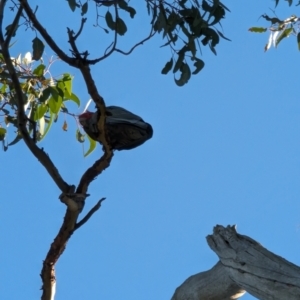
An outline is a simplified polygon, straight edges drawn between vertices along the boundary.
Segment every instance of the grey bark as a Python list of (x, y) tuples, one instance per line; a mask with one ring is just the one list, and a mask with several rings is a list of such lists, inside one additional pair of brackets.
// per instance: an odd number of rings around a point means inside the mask
[(176, 290), (171, 300), (216, 300), (237, 299), (243, 295), (246, 291), (255, 297), (262, 300), (284, 300), (282, 299), (296, 300), (300, 300), (300, 268), (281, 257), (269, 251), (257, 242), (249, 237), (244, 235), (238, 234), (235, 226), (229, 226), (225, 227), (218, 225), (214, 227), (212, 235), (207, 236), (207, 242), (210, 247), (218, 256), (220, 260), (211, 270), (199, 273), (190, 277), (180, 286)]

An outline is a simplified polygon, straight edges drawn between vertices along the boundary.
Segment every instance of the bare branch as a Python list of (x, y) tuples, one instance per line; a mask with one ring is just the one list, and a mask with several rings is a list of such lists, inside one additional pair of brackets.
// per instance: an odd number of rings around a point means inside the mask
[(132, 53), (135, 48), (141, 45), (143, 45), (143, 43), (147, 41), (153, 37), (156, 33), (156, 31), (154, 31), (153, 27), (152, 27), (150, 32), (148, 36), (144, 39), (138, 43), (133, 46), (130, 50), (126, 52), (117, 48), (116, 47), (115, 51), (120, 53), (124, 55), (128, 55)]
[[(110, 46), (104, 51), (106, 52), (111, 46), (111, 49), (109, 51), (99, 58), (92, 60), (88, 60), (86, 61), (90, 64), (95, 64), (107, 58), (108, 57), (115, 51), (117, 43), (117, 30), (115, 30), (114, 36), (114, 40)], [(115, 10), (116, 18), (118, 18), (118, 11), (117, 6), (118, 5), (114, 4)]]
[(106, 198), (101, 198), (97, 203), (87, 214), (84, 218), (75, 225), (75, 227), (74, 231), (76, 230), (86, 223), (99, 208), (100, 208), (102, 203)]
[(218, 256), (220, 260), (211, 270), (196, 274), (190, 277), (180, 286), (176, 290), (171, 300), (179, 300), (220, 299), (224, 300), (237, 299), (243, 295), (246, 291), (258, 299), (283, 299), (296, 300), (300, 299), (300, 267), (271, 252), (250, 237), (236, 233), (236, 226), (230, 226), (224, 227), (220, 225), (216, 225), (213, 230), (213, 234), (207, 236), (207, 242), (210, 247)]
[(156, 31), (154, 31), (153, 26), (148, 36), (139, 42), (134, 45), (130, 50), (126, 52), (117, 48), (116, 47), (116, 38), (111, 50), (106, 54), (99, 58), (92, 60), (87, 60), (87, 63), (90, 64), (95, 64), (103, 60), (113, 53), (114, 51), (117, 52), (118, 52), (124, 55), (128, 55), (132, 53), (134, 49), (150, 39), (155, 35)]
[(82, 18), (81, 23), (81, 25), (79, 31), (78, 31), (76, 35), (75, 33), (74, 40), (76, 40), (78, 38), (82, 31), (85, 23), (87, 19), (88, 18)]
[(231, 279), (226, 269), (220, 261), (209, 270), (195, 274), (186, 279), (176, 290), (171, 300), (183, 300), (190, 299), (188, 300), (211, 299), (217, 299), (228, 300), (237, 299), (243, 296), (247, 292), (243, 289)]

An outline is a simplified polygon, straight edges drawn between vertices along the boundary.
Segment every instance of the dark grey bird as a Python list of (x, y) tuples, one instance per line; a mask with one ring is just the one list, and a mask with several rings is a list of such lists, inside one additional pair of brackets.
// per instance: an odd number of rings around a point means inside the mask
[[(149, 139), (153, 136), (153, 130), (151, 125), (147, 123), (140, 117), (128, 111), (123, 108), (116, 106), (106, 106), (106, 128), (109, 136), (110, 142), (112, 149), (119, 150), (129, 150), (139, 146)], [(101, 143), (99, 139), (99, 131), (97, 125), (100, 115), (100, 111), (92, 112), (87, 111), (80, 115), (79, 116), (79, 122), (83, 127), (85, 131), (92, 139)]]

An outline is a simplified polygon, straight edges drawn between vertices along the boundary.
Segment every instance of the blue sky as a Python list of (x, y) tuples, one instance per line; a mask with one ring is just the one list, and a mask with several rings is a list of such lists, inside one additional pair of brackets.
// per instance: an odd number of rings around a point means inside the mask
[[(218, 55), (214, 56), (208, 49), (204, 49), (202, 58), (206, 64), (205, 68), (186, 85), (180, 88), (176, 86), (171, 75), (164, 76), (159, 73), (171, 54), (167, 48), (159, 48), (163, 43), (159, 36), (140, 47), (129, 56), (113, 55), (107, 60), (91, 68), (95, 81), (107, 105), (121, 106), (139, 115), (154, 127), (154, 137), (136, 150), (115, 152), (111, 166), (91, 184), (85, 212), (101, 197), (108, 197), (98, 213), (72, 237), (56, 267), (58, 285), (56, 299), (143, 299), (170, 299), (176, 288), (190, 275), (212, 268), (219, 259), (209, 248), (205, 239), (215, 225), (237, 224), (238, 231), (255, 239), (271, 251), (299, 265), (300, 237), (299, 195), (300, 163), (300, 107), (298, 91), (299, 53), (294, 36), (283, 42), (278, 49), (263, 50), (269, 35), (248, 33), (249, 26), (268, 26), (259, 16), (264, 13), (272, 14), (273, 1), (223, 1), (231, 11), (223, 22), (224, 33), (233, 42), (222, 41), (216, 48)], [(0, 178), (2, 195), (0, 226), (2, 234), (2, 299), (38, 299), (41, 293), (40, 273), (43, 259), (61, 224), (65, 209), (58, 199), (60, 192), (43, 168), (21, 142), (1, 155), (2, 159)], [(100, 146), (90, 157), (84, 158), (82, 146), (75, 139), (76, 124), (71, 117), (67, 117), (69, 132), (62, 132), (63, 115), (56, 124), (41, 145), (48, 153), (68, 183), (77, 184), (82, 174), (101, 154)], [(72, 25), (75, 31), (79, 26), (80, 15), (72, 13), (64, 1), (53, 1), (53, 6), (44, 8), (39, 3), (38, 15), (55, 39), (66, 51), (70, 48), (67, 44), (66, 26)], [(82, 51), (88, 49), (95, 56), (105, 49), (110, 40), (102, 30), (93, 28), (94, 18), (93, 14), (78, 44)], [(122, 48), (127, 49), (148, 32), (143, 4), (132, 1), (138, 12), (128, 27), (130, 32), (121, 39)], [(70, 111), (80, 114), (89, 97), (80, 74), (59, 61), (53, 68), (53, 75), (57, 76), (67, 71), (75, 75), (73, 90), (83, 102), (80, 109), (70, 103)], [(11, 50), (13, 56), (30, 51), (33, 35), (25, 31)], [(284, 0), (276, 11), (279, 18), (286, 18), (293, 14), (299, 14), (299, 8), (289, 8)], [(54, 55), (49, 47), (44, 57)], [(251, 300), (253, 296), (245, 295), (242, 299)], [(30, 1), (33, 6), (40, 1)]]

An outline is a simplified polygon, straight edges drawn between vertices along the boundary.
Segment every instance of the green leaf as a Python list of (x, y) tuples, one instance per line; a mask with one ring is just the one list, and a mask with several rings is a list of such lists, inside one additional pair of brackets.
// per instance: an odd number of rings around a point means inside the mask
[(155, 23), (154, 26), (154, 30), (160, 33), (163, 30), (161, 29), (165, 29), (166, 32), (168, 30), (166, 21), (165, 16), (161, 10), (160, 11), (157, 18)]
[(163, 74), (167, 74), (171, 69), (173, 65), (173, 58), (171, 58), (171, 60), (167, 62), (161, 72)]
[[(291, 6), (293, 1), (294, 0), (285, 0), (288, 2), (289, 6)], [(276, 0), (278, 1), (280, 0)]]
[[(6, 26), (5, 30), (6, 30), (5, 36), (9, 35), (8, 34), (12, 29), (12, 24), (11, 24), (7, 26)], [(15, 29), (14, 30), (14, 31), (11, 36), (13, 37), (17, 34), (16, 33), (18, 26), (17, 25)]]
[(74, 94), (73, 93), (69, 96), (65, 97), (63, 101), (67, 101), (70, 100), (74, 102), (78, 105), (79, 108), (80, 104), (80, 101), (78, 97)]
[(297, 38), (298, 50), (300, 50), (300, 31), (297, 35)]
[(2, 141), (6, 138), (5, 137), (7, 130), (4, 128), (0, 127), (0, 141)]
[(211, 13), (214, 17), (214, 21), (210, 23), (209, 22), (209, 26), (212, 26), (220, 22), (225, 16), (225, 11), (223, 7), (222, 9), (222, 7), (218, 5), (219, 6), (215, 7), (213, 12)]
[(87, 13), (88, 9), (88, 2), (87, 2), (83, 4), (81, 10), (81, 16), (85, 15)]
[(179, 79), (174, 78), (175, 82), (178, 86), (182, 86), (187, 83), (191, 76), (191, 72), (189, 67), (188, 64), (184, 63), (183, 63), (181, 67), (180, 66), (181, 75)]
[(210, 50), (216, 55), (217, 55), (217, 53), (215, 49), (210, 42), (209, 46)]
[(125, 23), (121, 18), (117, 18), (116, 23), (116, 30), (119, 35), (123, 36), (126, 32), (127, 31), (127, 27)]
[(194, 66), (197, 68), (191, 73), (194, 75), (199, 73), (203, 68), (205, 64), (204, 63), (201, 59), (197, 58), (195, 58), (196, 62), (195, 60)]
[(223, 35), (223, 33), (217, 30), (217, 31), (219, 35), (220, 36), (224, 39), (230, 41), (231, 41), (231, 40)]
[(48, 105), (47, 105), (43, 103), (39, 105), (38, 106), (34, 113), (34, 121), (38, 120), (44, 116), (48, 109)]
[(77, 6), (76, 0), (67, 0), (69, 5), (70, 9), (74, 12)]
[(91, 153), (93, 152), (96, 147), (96, 141), (92, 139), (87, 135), (89, 142), (90, 146), (89, 144), (89, 148), (88, 150), (84, 155), (84, 157), (86, 157)]
[(11, 146), (19, 142), (22, 138), (21, 134), (18, 133), (14, 140), (7, 145), (7, 146)]
[(67, 73), (65, 73), (64, 75), (63, 73), (63, 78), (57, 81), (57, 87), (63, 91), (64, 95), (64, 97), (70, 97), (72, 93), (72, 79), (73, 79), (71, 75)]
[(76, 138), (78, 142), (83, 143), (85, 140), (85, 135), (80, 132), (78, 128), (76, 131)]
[(196, 47), (195, 43), (194, 38), (189, 38), (189, 40), (188, 45), (187, 45), (192, 54), (193, 58), (196, 54)]
[(259, 27), (252, 27), (248, 29), (248, 31), (258, 33), (262, 33), (267, 31), (267, 28)]
[(44, 75), (44, 71), (46, 67), (44, 64), (40, 64), (40, 65), (36, 67), (33, 71), (33, 75), (34, 74), (38, 76), (42, 76)]
[(63, 99), (63, 94), (62, 90), (58, 88), (50, 87), (51, 91), (51, 95), (52, 95), (48, 101), (48, 105), (52, 113), (57, 114), (59, 113), (62, 103)]
[(112, 15), (108, 10), (105, 16), (105, 19), (108, 27), (112, 30), (115, 30), (116, 26), (116, 24), (113, 20)]
[(118, 6), (122, 9), (128, 12), (129, 12), (131, 18), (135, 18), (134, 17), (136, 13), (136, 10), (132, 7), (128, 6), (127, 2), (123, 0), (119, 0), (118, 2)]
[(202, 9), (207, 12), (209, 12), (213, 11), (214, 8), (208, 4), (205, 0), (203, 0), (202, 3)]
[(288, 28), (284, 30), (283, 31), (277, 39), (275, 43), (275, 47), (277, 47), (281, 41), (285, 38), (286, 38), (292, 33), (293, 29), (292, 27), (290, 28)]
[(184, 53), (180, 53), (178, 56), (178, 58), (174, 67), (173, 72), (174, 73), (176, 73), (180, 68), (183, 62), (184, 57)]
[(32, 44), (33, 48), (33, 52), (32, 59), (35, 60), (39, 60), (42, 56), (44, 50), (44, 46), (45, 47), (43, 43), (40, 39), (36, 37), (32, 40), (33, 46)]
[(18, 126), (18, 122), (16, 117), (13, 117), (9, 115), (6, 115), (4, 119), (6, 125), (10, 124), (9, 123), (13, 124), (17, 129)]
[(50, 112), (50, 118), (47, 122), (47, 126), (45, 130), (44, 128), (44, 134), (40, 137), (39, 141), (40, 141), (46, 136), (52, 125), (55, 117), (55, 114), (52, 113), (50, 109), (49, 114)]
[(39, 98), (39, 100), (40, 102), (44, 102), (48, 99), (51, 94), (51, 89), (52, 88), (48, 87), (47, 88), (43, 90), (42, 94)]

